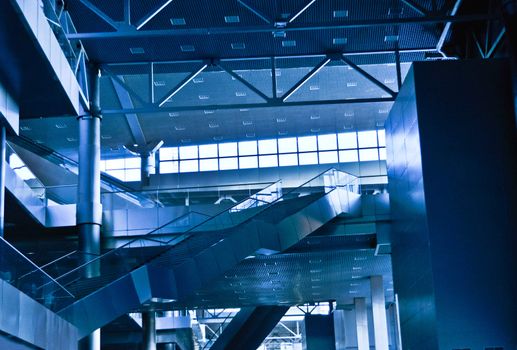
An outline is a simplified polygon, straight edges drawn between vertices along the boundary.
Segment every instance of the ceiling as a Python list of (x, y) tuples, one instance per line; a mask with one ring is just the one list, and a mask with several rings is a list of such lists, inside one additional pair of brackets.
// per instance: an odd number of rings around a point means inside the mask
[[(68, 33), (69, 40), (82, 44), (90, 62), (100, 65), (101, 72), (102, 144), (102, 158), (126, 156), (124, 145), (163, 140), (166, 146), (207, 143), (382, 128), (399, 86), (398, 78), (403, 80), (412, 61), (425, 59), (427, 52), (434, 52), (444, 26), (437, 18), (447, 14), (453, 4), (443, 0), (366, 0), (362, 1), (340, 0), (235, 0), (215, 1), (163, 0), (129, 1), (130, 7), (125, 9), (126, 0), (67, 0), (65, 7), (77, 31)], [(22, 120), (21, 134), (75, 159), (78, 139), (76, 118), (60, 116), (55, 118)]]

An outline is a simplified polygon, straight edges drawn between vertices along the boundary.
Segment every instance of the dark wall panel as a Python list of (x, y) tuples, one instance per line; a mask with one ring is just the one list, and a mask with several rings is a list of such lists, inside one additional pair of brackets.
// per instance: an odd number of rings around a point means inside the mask
[(448, 61), (415, 63), (404, 84), (387, 121), (388, 159), (388, 170), (391, 208), (394, 221), (392, 238), (393, 250), (393, 267), (395, 290), (399, 293), (403, 349), (455, 349), (459, 348), (484, 349), (491, 346), (512, 349), (517, 345), (516, 270), (515, 252), (517, 231), (516, 142), (516, 133), (509, 68), (505, 61)]

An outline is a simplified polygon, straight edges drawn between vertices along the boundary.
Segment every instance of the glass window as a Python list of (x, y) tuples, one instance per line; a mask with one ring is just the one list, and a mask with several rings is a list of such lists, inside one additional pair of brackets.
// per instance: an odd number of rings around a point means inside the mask
[(196, 146), (181, 146), (183, 147), (179, 147), (179, 151), (180, 159), (194, 159), (198, 158), (198, 147)]
[(339, 161), (343, 163), (352, 162), (358, 162), (358, 151), (356, 150), (348, 150), (344, 151), (339, 151)]
[(336, 134), (331, 134), (327, 135), (319, 135), (318, 138), (318, 149), (321, 150), (336, 150), (337, 148)]
[(299, 152), (316, 151), (317, 149), (317, 140), (316, 136), (307, 136), (305, 137), (299, 137), (298, 140), (298, 146)]
[(219, 144), (219, 155), (220, 157), (237, 156), (237, 143), (223, 143)]
[(246, 141), (242, 142), (238, 142), (239, 151), (239, 155), (241, 156), (246, 155), (256, 155), (257, 153), (257, 141)]
[(386, 155), (386, 148), (380, 148), (379, 150), (379, 154), (380, 160), (386, 160), (387, 156)]
[(278, 160), (277, 155), (267, 155), (265, 156), (259, 156), (259, 165), (261, 168), (272, 167), (277, 167), (278, 165)]
[(339, 148), (342, 149), (348, 149), (357, 148), (357, 136), (355, 132), (351, 132), (347, 133), (342, 133), (338, 134), (338, 138)]
[(160, 161), (165, 160), (175, 160), (179, 159), (178, 152), (178, 148), (176, 147), (163, 147), (165, 148), (160, 148), (159, 153), (159, 157)]
[(280, 154), (279, 157), (279, 165), (282, 166), (297, 166), (298, 164), (298, 158), (297, 154)]
[(278, 143), (279, 153), (286, 153), (297, 152), (297, 140), (294, 136), (293, 138), (282, 138), (278, 139)]
[(359, 155), (360, 161), (375, 161), (379, 160), (378, 148), (377, 150), (377, 148), (373, 149), (360, 149), (359, 151)]
[(250, 157), (239, 157), (239, 168), (241, 169), (258, 168), (258, 161), (257, 156), (252, 156)]
[(219, 161), (219, 169), (221, 170), (225, 170), (238, 169), (238, 161), (237, 157), (232, 157), (230, 158), (220, 158)]
[(358, 132), (358, 134), (359, 148), (376, 147), (377, 147), (377, 134), (376, 130), (372, 130), (370, 131), (366, 131)]
[(179, 162), (177, 161), (170, 161), (166, 162), (161, 162), (160, 165), (160, 173), (164, 174), (171, 173), (178, 173), (179, 169)]
[(200, 162), (200, 171), (217, 171), (218, 169), (218, 160), (217, 158), (214, 158), (210, 159), (201, 159)]
[(321, 164), (338, 163), (338, 152), (336, 151), (327, 151), (325, 152), (319, 152), (319, 163)]
[(200, 145), (199, 148), (199, 157), (202, 158), (216, 158), (218, 155), (217, 144), (210, 144), (206, 145)]
[(106, 169), (110, 170), (119, 169), (124, 169), (125, 167), (125, 162), (123, 158), (119, 159), (110, 159), (105, 161), (106, 167)]
[(131, 158), (126, 158), (125, 161), (125, 167), (126, 169), (130, 168), (131, 169), (140, 168), (141, 164), (141, 161), (139, 157), (133, 157)]
[(11, 168), (20, 168), (26, 166), (18, 155), (13, 153), (13, 154), (10, 155), (9, 159), (9, 163)]
[(125, 181), (125, 170), (109, 170), (105, 172), (114, 177), (123, 181)]
[(277, 152), (277, 140), (275, 139), (271, 139), (269, 140), (262, 140), (258, 141), (259, 150), (259, 154), (276, 154)]
[[(105, 161), (101, 160), (100, 163), (100, 171), (104, 172), (106, 169)], [(16, 167), (12, 165), (12, 160), (10, 160), (9, 163), (10, 163), (12, 168)], [(14, 155), (11, 155), (11, 159), (12, 157)]]
[(125, 181), (140, 181), (141, 179), (141, 174), (140, 169), (129, 169), (125, 171)]
[[(188, 160), (180, 161), (180, 173), (193, 172), (197, 172), (198, 170), (198, 161), (197, 159), (195, 160)], [(181, 156), (181, 152), (180, 150), (180, 154)]]
[(299, 156), (299, 165), (305, 165), (318, 164), (318, 161), (317, 152), (312, 152), (308, 153), (300, 153)]
[(382, 130), (378, 130), (378, 139), (379, 145), (380, 147), (384, 147), (386, 146), (385, 131), (384, 129), (380, 129)]

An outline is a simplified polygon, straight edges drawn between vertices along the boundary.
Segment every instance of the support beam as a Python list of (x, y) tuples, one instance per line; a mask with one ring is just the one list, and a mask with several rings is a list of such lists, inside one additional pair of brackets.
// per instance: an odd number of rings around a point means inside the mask
[(423, 16), (427, 16), (429, 11), (414, 1), (412, 0), (402, 0), (400, 1), (418, 13)]
[[(121, 37), (127, 38), (138, 37), (170, 37), (193, 36), (205, 36), (222, 35), (241, 34), (270, 33), (277, 29), (273, 26), (269, 25), (263, 25), (261, 26), (232, 27), (197, 28), (185, 29), (174, 29), (138, 31), (122, 30), (111, 32), (88, 32), (67, 34), (68, 40), (80, 40), (107, 39)], [(364, 20), (351, 21), (341, 24), (327, 24), (316, 26), (289, 26), (281, 30), (289, 32), (319, 31), (328, 30), (336, 30), (391, 26), (409, 24), (426, 24), (449, 23), (474, 22), (499, 19), (494, 15), (478, 14), (458, 17), (450, 16), (437, 16), (413, 17), (394, 19), (390, 18), (386, 19)]]
[(341, 55), (341, 60), (345, 63), (352, 67), (352, 68), (363, 76), (371, 82), (389, 94), (393, 97), (396, 97), (397, 94), (392, 90), (372, 76), (364, 70), (354, 63), (344, 55)]
[(307, 82), (314, 76), (332, 60), (330, 58), (326, 58), (322, 61), (315, 67), (289, 90), (281, 97), (284, 102), (290, 97), (297, 91)]
[(375, 350), (389, 350), (388, 332), (384, 293), (383, 282), (383, 276), (372, 276), (370, 279), (372, 304), (373, 322), (375, 345)]
[(201, 68), (196, 71), (192, 73), (176, 86), (168, 92), (165, 96), (158, 104), (159, 107), (161, 107), (167, 102), (176, 94), (180, 91), (191, 81), (197, 76), (205, 70), (208, 66), (207, 64), (204, 64)]
[(357, 342), (358, 345), (357, 350), (369, 350), (370, 348), (369, 344), (368, 327), (366, 300), (365, 298), (356, 298), (354, 299), (356, 318)]
[(79, 0), (81, 3), (96, 15), (109, 25), (113, 27), (114, 29), (118, 29), (119, 25), (110, 17), (105, 13), (98, 8), (89, 1), (87, 0)]
[(249, 89), (266, 101), (268, 101), (270, 98), (257, 88), (253, 85), (231, 70), (227, 68), (219, 63), (217, 66), (229, 74), (244, 85)]
[(135, 25), (137, 30), (139, 30), (144, 26), (157, 15), (174, 0), (165, 0), (165, 1), (150, 12), (146, 15)]
[(302, 14), (312, 5), (317, 1), (315, 0), (311, 0), (310, 2), (299, 11), (292, 17), (291, 18), (288, 22), (289, 23), (291, 23)]
[(238, 3), (245, 8), (261, 19), (266, 23), (269, 24), (271, 23), (269, 19), (258, 11), (245, 3), (241, 0), (237, 0)]
[(156, 350), (156, 315), (154, 311), (149, 311), (142, 313), (142, 319), (143, 341), (143, 350)]

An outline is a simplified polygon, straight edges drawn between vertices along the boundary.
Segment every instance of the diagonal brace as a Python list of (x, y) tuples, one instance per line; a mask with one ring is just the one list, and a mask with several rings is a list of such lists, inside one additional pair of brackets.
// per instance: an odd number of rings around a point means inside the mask
[(237, 0), (238, 3), (245, 8), (261, 19), (268, 24), (270, 24), (271, 23), (269, 19), (258, 11), (242, 1), (243, 0)]
[(163, 98), (158, 102), (158, 106), (161, 107), (180, 91), (191, 81), (208, 67), (208, 64), (204, 64), (201, 68), (196, 71), (192, 73), (166, 94), (164, 98)]
[(111, 78), (124, 88), (128, 93), (130, 95), (144, 105), (148, 105), (149, 103), (143, 100), (141, 96), (137, 93), (123, 81), (120, 77), (115, 74), (113, 74), (110, 70), (105, 67), (102, 68), (102, 69), (104, 73), (105, 73)]
[(418, 13), (423, 16), (425, 16), (429, 15), (429, 11), (425, 8), (413, 0), (400, 0), (401, 2), (412, 9)]
[(267, 101), (271, 99), (261, 91), (258, 89), (253, 85), (231, 70), (218, 63), (217, 66), (229, 74), (244, 85), (251, 90), (256, 94), (266, 101)]
[(289, 90), (282, 97), (282, 101), (285, 101), (284, 102), (290, 97), (298, 90), (308, 81), (314, 76), (324, 67), (332, 60), (330, 58), (326, 58), (322, 61), (315, 67)]
[(396, 92), (395, 92), (385, 85), (361, 68), (347, 58), (343, 55), (342, 54), (341, 59), (342, 61), (353, 68), (355, 70), (362, 75), (371, 82), (389, 94), (393, 97), (396, 97)]
[(136, 24), (135, 25), (136, 29), (139, 30), (150, 21), (157, 15), (174, 0), (166, 0), (165, 2), (155, 8), (147, 14)]
[(310, 2), (294, 15), (288, 22), (289, 23), (291, 23), (298, 17), (303, 13), (311, 6), (317, 1), (315, 0), (311, 0)]

